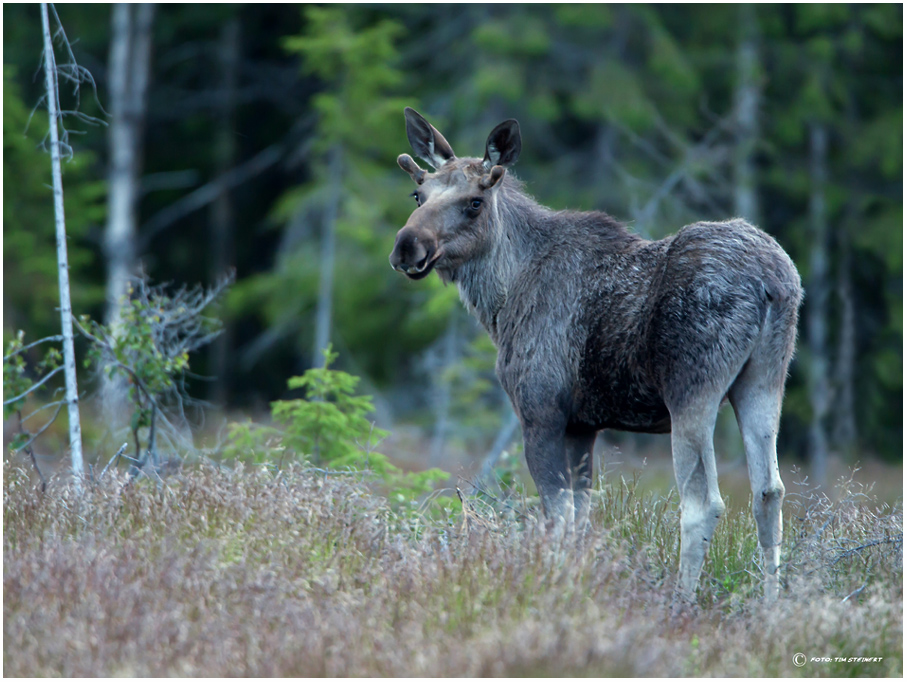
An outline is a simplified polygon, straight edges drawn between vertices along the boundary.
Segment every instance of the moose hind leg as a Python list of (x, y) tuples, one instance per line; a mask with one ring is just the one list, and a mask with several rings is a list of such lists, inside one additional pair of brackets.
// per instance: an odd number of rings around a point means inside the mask
[(699, 407), (672, 411), (672, 451), (676, 481), (680, 495), (681, 515), (681, 546), (680, 567), (677, 588), (678, 595), (685, 601), (693, 601), (708, 547), (715, 529), (725, 509), (718, 487), (713, 438), (718, 406), (718, 401), (709, 401)]
[(767, 377), (754, 366), (748, 366), (732, 386), (729, 395), (742, 434), (753, 498), (752, 508), (763, 553), (765, 578), (764, 595), (766, 601), (771, 602), (777, 598), (780, 589), (779, 574), (782, 533), (782, 505), (785, 489), (780, 476), (776, 450), (776, 442), (780, 417), (783, 386), (776, 382), (766, 382)]

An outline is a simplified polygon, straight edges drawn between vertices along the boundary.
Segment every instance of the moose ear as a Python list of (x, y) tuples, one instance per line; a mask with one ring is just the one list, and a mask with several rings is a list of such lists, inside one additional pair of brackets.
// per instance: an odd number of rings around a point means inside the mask
[(404, 111), (406, 123), (406, 131), (408, 139), (415, 153), (434, 168), (438, 169), (451, 159), (455, 158), (455, 154), (446, 139), (417, 112), (410, 107), (406, 107)]
[(519, 124), (515, 119), (508, 119), (494, 128), (490, 134), (486, 143), (486, 150), (483, 162), (484, 168), (488, 170), (497, 165), (506, 167), (516, 163), (521, 150), (521, 138)]

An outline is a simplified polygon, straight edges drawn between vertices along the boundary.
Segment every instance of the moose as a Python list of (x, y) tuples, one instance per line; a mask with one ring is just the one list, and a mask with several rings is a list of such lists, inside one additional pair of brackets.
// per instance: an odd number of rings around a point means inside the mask
[(725, 507), (718, 488), (713, 438), (718, 410), (725, 401), (731, 402), (742, 435), (753, 496), (752, 508), (764, 559), (764, 599), (773, 601), (778, 597), (783, 488), (775, 447), (788, 365), (794, 352), (802, 287), (795, 264), (774, 239), (742, 219), (694, 223), (659, 241), (644, 239), (604, 212), (554, 211), (535, 202), (508, 170), (521, 155), (519, 122), (511, 118), (496, 126), (488, 136), (483, 158), (458, 158), (445, 138), (418, 112), (405, 108), (406, 135), (415, 154), (434, 169), (426, 172), (406, 153), (396, 161), (415, 183), (416, 208), (398, 234), (389, 260), (394, 269), (417, 281), (436, 271), (445, 283), (456, 283), (463, 303), (487, 331), (497, 348), (496, 373), (521, 423), (527, 465), (540, 495), (544, 515), (556, 528), (583, 528), (588, 521), (595, 438), (603, 428), (645, 433), (670, 433), (674, 472), (680, 496), (681, 551), (676, 593), (684, 603), (694, 599), (709, 542)]

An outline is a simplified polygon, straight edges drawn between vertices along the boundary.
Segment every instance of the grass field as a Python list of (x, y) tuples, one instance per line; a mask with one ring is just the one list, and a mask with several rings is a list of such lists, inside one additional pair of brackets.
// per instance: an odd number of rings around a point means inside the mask
[[(582, 542), (556, 543), (537, 525), (534, 501), (493, 494), (467, 497), (449, 513), (390, 508), (362, 477), (293, 467), (280, 473), (247, 469), (187, 468), (159, 483), (146, 479), (131, 484), (111, 473), (80, 497), (62, 481), (41, 492), (20, 468), (4, 465), (4, 675), (12, 676), (898, 676), (902, 675), (902, 507), (881, 504), (852, 484), (833, 499), (792, 488), (785, 503), (784, 592), (776, 608), (762, 606), (754, 525), (743, 500), (734, 500), (712, 543), (697, 608), (670, 616), (678, 547), (677, 497), (640, 492), (633, 481), (610, 479), (596, 487), (592, 528)], [(802, 668), (793, 664), (797, 652), (807, 657)]]

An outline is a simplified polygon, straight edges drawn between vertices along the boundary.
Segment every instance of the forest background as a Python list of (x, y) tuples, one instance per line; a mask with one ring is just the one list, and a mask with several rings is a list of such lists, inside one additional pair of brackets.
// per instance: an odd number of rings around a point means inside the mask
[[(821, 481), (830, 460), (900, 463), (902, 455), (903, 8), (900, 4), (850, 5), (143, 5), (66, 4), (55, 7), (78, 63), (92, 74), (96, 87), (83, 85), (78, 102), (63, 84), (63, 108), (82, 112), (66, 119), (72, 156), (63, 170), (74, 312), (102, 320), (113, 314), (123, 273), (145, 272), (153, 282), (212, 283), (234, 268), (237, 278), (217, 311), (226, 332), (192, 357), (188, 393), (228, 412), (230, 419), (261, 418), (271, 401), (291, 396), (286, 379), (320, 363), (320, 349), (329, 338), (339, 355), (337, 366), (363, 377), (362, 389), (375, 397), (377, 424), (394, 433), (382, 450), (409, 467), (473, 468), (489, 454), (518, 442), (509, 406), (493, 375), (493, 350), (486, 336), (436, 277), (415, 284), (393, 272), (386, 261), (396, 232), (412, 209), (410, 179), (396, 167), (395, 155), (409, 151), (401, 112), (412, 105), (441, 130), (460, 155), (481, 155), (487, 133), (504, 118), (520, 120), (524, 150), (515, 171), (538, 200), (552, 207), (606, 210), (645, 237), (660, 238), (693, 221), (744, 216), (777, 238), (798, 264), (806, 289), (798, 354), (791, 369), (779, 446), (783, 467), (807, 464)], [(39, 6), (4, 4), (3, 190), (4, 240), (3, 320), (5, 341), (22, 328), (31, 340), (58, 333), (56, 264), (44, 111), (30, 115), (43, 96)], [(102, 383), (84, 369), (87, 429), (110, 445), (86, 448), (87, 461), (106, 461), (120, 442), (94, 399)], [(667, 439), (609, 433), (601, 446), (670, 459)], [(730, 410), (723, 411), (718, 444), (739, 469), (745, 466)], [(65, 440), (48, 435), (39, 447), (45, 458), (62, 461)], [(212, 410), (195, 438), (216, 443), (222, 430)]]

